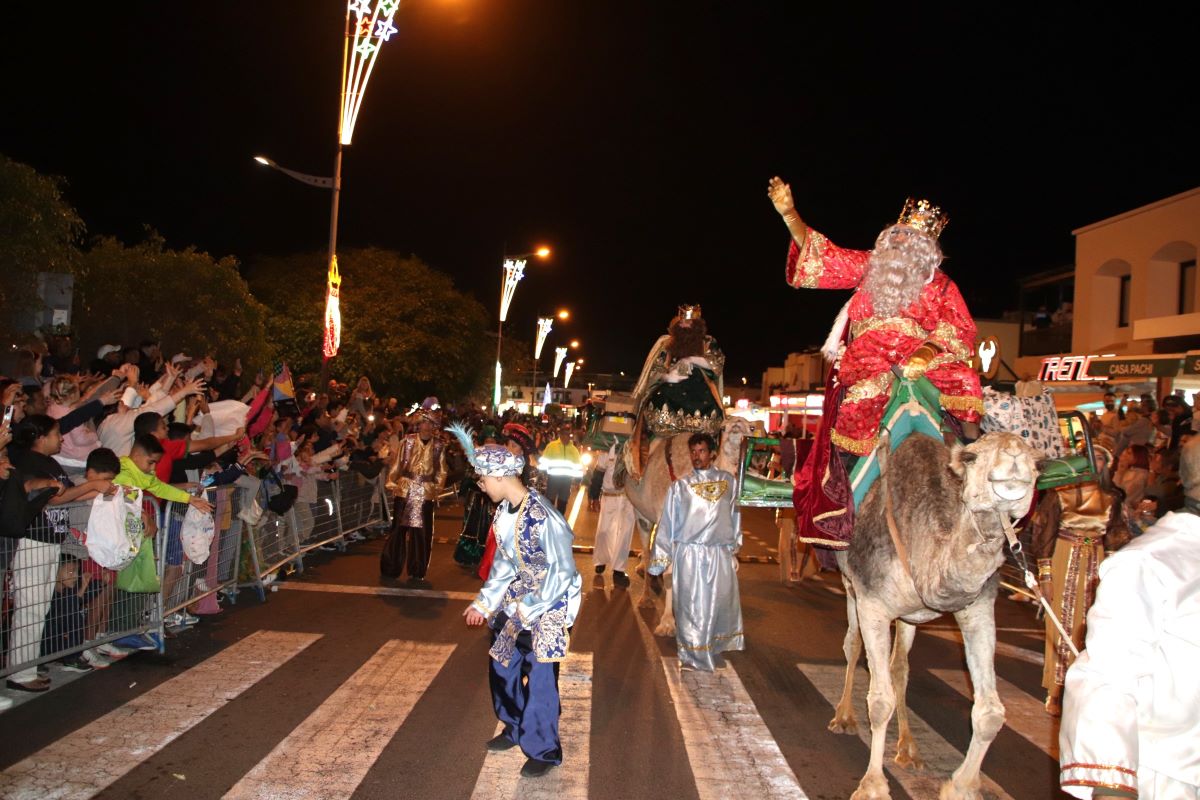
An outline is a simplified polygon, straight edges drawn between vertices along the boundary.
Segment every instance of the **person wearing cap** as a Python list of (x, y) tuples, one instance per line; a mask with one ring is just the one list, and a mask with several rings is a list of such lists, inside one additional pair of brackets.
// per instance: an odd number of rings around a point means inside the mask
[(475, 627), (487, 624), (491, 631), (489, 681), (496, 715), (504, 725), (503, 731), (487, 743), (487, 749), (494, 752), (520, 747), (527, 759), (520, 772), (529, 779), (541, 776), (564, 760), (558, 726), (561, 708), (558, 687), (558, 665), (567, 657), (571, 629), (580, 608), (582, 582), (572, 555), (573, 532), (561, 514), (535, 490), (529, 489), (520, 481), (525, 459), (500, 445), (474, 446), (470, 432), (456, 423), (448, 428), (459, 439), (479, 477), (479, 485), (498, 507), (494, 522), (497, 550), (488, 580), (464, 613), (467, 625)]
[(1104, 562), (1094, 605), (1089, 613), (1086, 648), (1067, 673), (1059, 738), (1060, 785), (1067, 794), (1079, 798), (1125, 797), (1158, 800), (1200, 797), (1200, 722), (1195, 710), (1200, 706), (1200, 675), (1195, 666), (1200, 657), (1200, 515), (1200, 443), (1192, 442), (1182, 448), (1181, 476), (1186, 496), (1183, 511), (1169, 513), (1143, 534)]
[[(1098, 479), (1089, 483), (1065, 486), (1046, 492), (1038, 505), (1031, 523), (1032, 539), (1030, 550), (1037, 561), (1037, 571), (1040, 587), (1076, 647), (1083, 646), (1086, 617), (1095, 595), (1100, 565), (1104, 559), (1106, 535), (1123, 520), (1122, 507), (1113, 488), (1109, 472), (1111, 461), (1111, 440), (1102, 436), (1093, 443)], [(1045, 656), (1042, 683), (1047, 692), (1045, 704), (1047, 712), (1054, 716), (1060, 715), (1064, 680), (1073, 655), (1067, 642), (1063, 641), (1051, 619), (1046, 616)]]
[(433, 532), (434, 502), (446, 481), (447, 473), (443, 440), (435, 435), (436, 421), (432, 412), (422, 409), (416, 413), (416, 432), (408, 434), (399, 445), (386, 482), (394, 497), (393, 525), (381, 556), (381, 573), (389, 577), (399, 577), (406, 569), (410, 581), (424, 582), (430, 561)]
[(89, 369), (92, 372), (103, 376), (107, 376), (120, 367), (122, 362), (120, 345), (110, 344), (105, 344), (98, 349), (96, 359), (91, 362)]

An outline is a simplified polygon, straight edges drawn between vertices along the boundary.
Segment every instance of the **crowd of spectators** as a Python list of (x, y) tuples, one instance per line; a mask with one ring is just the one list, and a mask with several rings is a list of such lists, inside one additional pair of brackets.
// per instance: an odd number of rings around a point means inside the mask
[[(107, 667), (137, 649), (157, 648), (160, 643), (122, 640), (80, 650), (83, 644), (106, 637), (117, 574), (94, 563), (79, 544), (86, 534), (70, 523), (69, 507), (115, 491), (117, 486), (139, 486), (147, 496), (142, 517), (144, 535), (152, 538), (167, 521), (166, 501), (185, 502), (211, 512), (201, 488), (250, 480), (276, 482), (283, 505), (295, 509), (300, 541), (312, 530), (319, 503), (319, 485), (351, 470), (370, 480), (379, 475), (413, 423), (410, 416), (416, 405), (377, 394), (365, 375), (351, 386), (332, 379), (322, 387), (298, 382), (294, 400), (274, 401), (270, 374), (245, 375), (240, 360), (218, 361), (213, 354), (177, 353), (167, 358), (158, 341), (147, 339), (134, 346), (104, 344), (89, 363), (64, 335), (17, 348), (6, 376), (0, 376), (0, 402), (5, 413), (0, 435), (0, 580), (6, 600), (0, 620), (0, 664), (30, 664), (67, 650), (75, 650), (60, 665), (77, 673)], [(506, 423), (517, 422), (530, 434), (529, 449), (540, 450), (564, 428), (578, 438), (571, 425), (509, 412), (500, 418), (438, 406), (434, 397), (422, 404), (437, 411), (443, 423), (459, 418), (473, 427), (481, 441), (499, 441)], [(170, 531), (162, 561), (162, 597), (169, 597), (183, 573), (178, 524)], [(41, 665), (9, 674), (7, 687), (32, 693), (49, 689), (48, 671)], [(449, 435), (446, 448), (450, 491), (469, 476), (461, 449)], [(176, 632), (198, 622), (186, 607), (165, 620)]]
[(1197, 419), (1185, 398), (1177, 394), (1166, 395), (1159, 404), (1148, 393), (1135, 400), (1126, 395), (1119, 400), (1113, 392), (1104, 394), (1104, 412), (1092, 417), (1093, 437), (1111, 450), (1115, 463), (1113, 482), (1124, 494), (1126, 517), (1136, 533), (1170, 511), (1177, 511), (1183, 507), (1185, 498), (1179, 475), (1181, 449), (1196, 433)]

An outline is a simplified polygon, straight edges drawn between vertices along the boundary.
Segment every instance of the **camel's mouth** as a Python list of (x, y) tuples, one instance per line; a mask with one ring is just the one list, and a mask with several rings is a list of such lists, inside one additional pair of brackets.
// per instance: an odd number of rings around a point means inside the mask
[(992, 481), (992, 490), (1000, 499), (1011, 502), (1020, 500), (1027, 496), (1031, 485), (1027, 482), (1016, 480)]

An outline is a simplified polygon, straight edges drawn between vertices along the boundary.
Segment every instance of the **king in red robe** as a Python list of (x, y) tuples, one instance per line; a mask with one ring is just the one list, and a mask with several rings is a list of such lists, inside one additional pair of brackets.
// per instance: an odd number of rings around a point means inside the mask
[(983, 409), (978, 375), (970, 364), (976, 336), (976, 327), (956, 284), (938, 268), (943, 258), (937, 239), (947, 220), (940, 210), (925, 201), (908, 201), (897, 223), (883, 230), (871, 252), (841, 248), (807, 226), (795, 211), (789, 187), (776, 177), (770, 183), (769, 194), (793, 236), (786, 263), (786, 280), (793, 288), (854, 289), (823, 349), (832, 364), (827, 382), (826, 415), (808, 461), (796, 474), (796, 506), (800, 540), (845, 547), (852, 518), (845, 478), (845, 467), (830, 445), (857, 457), (871, 453), (878, 441), (879, 426), (895, 379), (894, 367), (911, 379), (923, 375), (941, 392), (941, 404), (949, 413), (972, 428), (979, 420)]

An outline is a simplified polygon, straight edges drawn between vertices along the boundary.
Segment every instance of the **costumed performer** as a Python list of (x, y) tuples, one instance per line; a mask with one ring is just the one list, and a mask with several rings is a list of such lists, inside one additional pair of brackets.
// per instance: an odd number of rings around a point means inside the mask
[(434, 507), (435, 501), (446, 480), (447, 472), (443, 440), (435, 434), (439, 417), (433, 409), (419, 409), (416, 413), (417, 431), (409, 434), (401, 441), (386, 482), (394, 497), (392, 528), (381, 554), (380, 572), (385, 576), (398, 577), (407, 569), (410, 581), (424, 582), (431, 556)]
[(688, 443), (694, 471), (670, 484), (657, 528), (649, 571), (651, 575), (661, 575), (669, 567), (673, 568), (674, 607), (678, 656), (681, 669), (711, 671), (720, 666), (719, 652), (743, 650), (744, 640), (737, 573), (737, 553), (742, 543), (740, 512), (736, 504), (737, 482), (732, 474), (712, 466), (717, 444), (710, 434), (698, 433), (689, 437)]
[(871, 251), (842, 249), (811, 228), (797, 214), (790, 186), (777, 177), (769, 181), (768, 195), (792, 235), (786, 265), (786, 281), (795, 288), (855, 290), (842, 309), (822, 349), (831, 366), (826, 384), (825, 413), (812, 451), (794, 478), (798, 541), (844, 550), (853, 525), (853, 506), (847, 475), (855, 457), (868, 455), (877, 445), (880, 422), (896, 379), (893, 367), (912, 381), (924, 375), (941, 394), (940, 404), (962, 426), (963, 439), (976, 439), (983, 408), (978, 374), (970, 366), (977, 328), (956, 285), (939, 267), (944, 257), (937, 241), (948, 220), (941, 210), (925, 201), (908, 200), (897, 222), (883, 229)]
[(1184, 511), (1168, 513), (1142, 535), (1108, 558), (1101, 566), (1099, 588), (1087, 621), (1086, 649), (1067, 672), (1060, 735), (1060, 782), (1064, 791), (1076, 798), (1132, 797), (1144, 800), (1171, 800), (1200, 797), (1200, 674), (1194, 666), (1200, 662), (1200, 497), (1200, 442), (1193, 441), (1182, 449), (1181, 476), (1186, 495)]
[(602, 482), (599, 517), (597, 523), (593, 561), (596, 575), (602, 574), (608, 565), (613, 568), (613, 584), (626, 587), (631, 583), (625, 571), (636, 520), (636, 513), (624, 490), (616, 487), (614, 483), (617, 445), (613, 445), (598, 458), (596, 469), (602, 472), (603, 478)]
[(581, 580), (572, 553), (573, 532), (559, 512), (535, 491), (525, 488), (520, 479), (525, 460), (504, 447), (492, 444), (474, 449), (470, 433), (456, 423), (448, 428), (461, 441), (487, 495), (499, 505), (494, 524), (497, 547), (489, 578), (464, 613), (468, 626), (489, 625), (492, 635), (489, 666), (489, 679), (495, 712), (505, 729), (486, 744), (489, 751), (503, 751), (518, 745), (527, 758), (520, 774), (537, 778), (562, 762), (563, 755), (558, 727), (560, 710), (558, 667), (568, 654), (570, 630), (581, 604)]

